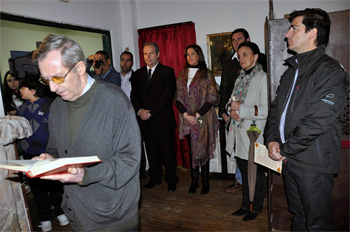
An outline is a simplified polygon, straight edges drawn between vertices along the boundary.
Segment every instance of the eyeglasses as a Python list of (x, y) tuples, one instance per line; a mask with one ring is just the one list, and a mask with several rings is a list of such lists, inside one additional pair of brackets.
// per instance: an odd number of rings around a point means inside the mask
[(63, 83), (67, 75), (70, 73), (77, 63), (73, 65), (69, 70), (63, 77), (61, 76), (54, 76), (50, 78), (46, 78), (42, 77), (39, 78), (39, 82), (45, 85), (49, 85), (49, 82), (52, 81), (57, 84), (59, 84)]

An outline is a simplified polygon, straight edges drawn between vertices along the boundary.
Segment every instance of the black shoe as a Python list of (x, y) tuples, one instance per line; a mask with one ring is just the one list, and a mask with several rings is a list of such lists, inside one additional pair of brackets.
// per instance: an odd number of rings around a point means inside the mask
[(258, 216), (258, 213), (248, 212), (243, 218), (242, 220), (244, 221), (248, 221), (253, 220)]
[(170, 193), (175, 191), (177, 186), (176, 184), (172, 185), (174, 184), (169, 184), (168, 187), (168, 192), (170, 192)]
[(209, 183), (208, 183), (202, 187), (201, 191), (201, 195), (207, 195), (209, 192)]
[(191, 185), (189, 189), (189, 194), (195, 194), (196, 193), (196, 189), (198, 186), (198, 180), (197, 183), (191, 183)]
[(242, 185), (237, 181), (236, 181), (231, 185), (226, 187), (225, 191), (228, 192), (235, 192), (237, 190), (242, 188)]
[(199, 171), (199, 166), (197, 166), (194, 168), (191, 167), (191, 184), (189, 190), (189, 194), (195, 194), (196, 192), (196, 188), (198, 188)]
[(145, 186), (144, 184), (143, 188), (150, 189), (154, 187), (155, 185), (159, 185), (163, 182), (160, 180), (157, 182), (149, 181)]
[(231, 215), (236, 216), (241, 216), (245, 215), (248, 211), (249, 210), (245, 210), (241, 208), (239, 209), (231, 214)]
[(209, 192), (209, 162), (205, 163), (207, 164), (201, 166), (201, 170), (202, 184), (201, 195), (207, 195)]

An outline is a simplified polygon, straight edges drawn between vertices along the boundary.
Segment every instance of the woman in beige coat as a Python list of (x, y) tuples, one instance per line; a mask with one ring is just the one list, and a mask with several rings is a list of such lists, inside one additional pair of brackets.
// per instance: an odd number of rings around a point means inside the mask
[[(268, 113), (267, 78), (259, 58), (260, 51), (257, 45), (251, 42), (243, 42), (238, 49), (238, 55), (240, 64), (242, 68), (239, 76), (236, 81), (234, 89), (229, 103), (230, 107), (230, 115), (231, 119), (229, 127), (226, 150), (231, 154), (235, 148), (235, 156), (237, 164), (242, 174), (242, 192), (243, 198), (241, 208), (231, 214), (237, 216), (244, 216), (242, 220), (247, 221), (255, 219), (262, 211), (265, 192), (266, 179), (264, 167), (258, 165), (254, 200), (252, 204), (252, 211), (249, 210), (250, 201), (249, 200), (248, 175), (248, 153), (250, 141), (246, 132), (250, 128), (251, 124), (255, 124), (263, 132), (265, 126)], [(257, 142), (263, 144), (263, 133), (258, 137)]]

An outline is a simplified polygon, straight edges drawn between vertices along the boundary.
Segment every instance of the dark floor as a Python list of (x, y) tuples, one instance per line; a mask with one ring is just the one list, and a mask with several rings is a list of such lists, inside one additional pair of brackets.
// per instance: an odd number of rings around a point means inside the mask
[[(268, 231), (267, 200), (265, 199), (263, 212), (253, 221), (247, 222), (243, 222), (240, 217), (231, 216), (231, 213), (240, 207), (242, 190), (232, 193), (228, 193), (224, 191), (225, 187), (231, 184), (233, 179), (233, 175), (228, 175), (224, 176), (212, 173), (210, 177), (210, 193), (206, 196), (202, 196), (198, 193), (194, 195), (189, 195), (188, 190), (190, 183), (190, 173), (188, 169), (178, 168), (178, 175), (180, 179), (175, 193), (167, 193), (167, 185), (163, 180), (163, 184), (147, 190), (142, 189), (140, 216), (141, 231)], [(350, 152), (349, 148), (345, 148), (342, 151), (341, 171), (335, 181), (333, 192), (333, 218), (336, 223), (338, 231), (349, 231), (349, 162)], [(28, 200), (34, 231), (42, 231), (38, 227), (39, 221), (32, 194), (28, 194)], [(284, 201), (278, 206), (280, 219), (286, 220), (290, 215), (286, 216), (287, 212), (287, 203), (284, 195), (279, 197)], [(272, 230), (275, 231), (287, 231), (290, 225), (290, 221), (276, 222)], [(70, 226), (61, 227), (56, 219), (52, 220), (53, 226), (53, 231), (71, 231)], [(142, 182), (142, 185), (147, 184), (147, 179)], [(280, 205), (285, 206), (283, 211)]]
[[(180, 179), (176, 191), (172, 193), (167, 193), (167, 185), (163, 180), (163, 183), (151, 189), (142, 189), (142, 195), (140, 213), (140, 219), (141, 231), (268, 231), (267, 201), (265, 198), (264, 211), (255, 220), (248, 222), (243, 222), (241, 217), (232, 216), (231, 213), (239, 208), (241, 203), (241, 189), (233, 193), (228, 193), (224, 191), (225, 187), (232, 183), (233, 175), (228, 175), (224, 177), (218, 174), (211, 174), (210, 179), (210, 193), (205, 196), (199, 194), (201, 186), (200, 185), (197, 194), (192, 195), (188, 194), (188, 190), (190, 183), (190, 173), (188, 169), (178, 168), (178, 175)], [(42, 231), (38, 226), (40, 222), (38, 216), (33, 200), (32, 194), (28, 194), (28, 200), (32, 221), (34, 231)], [(56, 219), (52, 219), (53, 231), (71, 231), (70, 226), (61, 227)], [(142, 185), (147, 184), (147, 179), (142, 182)]]

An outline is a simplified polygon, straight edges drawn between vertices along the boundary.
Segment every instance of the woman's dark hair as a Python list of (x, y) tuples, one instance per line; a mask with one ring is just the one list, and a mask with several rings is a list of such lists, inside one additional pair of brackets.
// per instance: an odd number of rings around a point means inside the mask
[(39, 82), (39, 77), (35, 76), (31, 76), (25, 78), (20, 81), (20, 88), (25, 87), (26, 87), (31, 90), (35, 90), (37, 92), (33, 95), (40, 98), (41, 98), (45, 97), (47, 92), (47, 87)]
[(259, 48), (255, 43), (251, 42), (244, 42), (239, 45), (238, 50), (242, 47), (249, 47), (252, 51), (254, 55), (258, 54), (258, 58), (257, 63), (261, 64), (264, 71), (265, 72), (267, 72), (267, 67), (266, 56), (264, 54), (260, 53), (260, 49)]
[[(8, 94), (11, 98), (12, 100), (12, 95), (14, 94), (18, 94), (10, 88), (7, 81), (7, 76), (12, 74), (10, 74), (10, 71), (9, 71), (7, 71), (4, 77), (4, 80), (3, 85), (5, 98)], [(16, 81), (17, 80), (19, 79), (15, 77)]]
[[(13, 91), (9, 86), (7, 80), (7, 76), (10, 75), (10, 71), (7, 71), (4, 77), (4, 80), (2, 88), (3, 88), (3, 93), (5, 109), (6, 112), (10, 111), (14, 109), (16, 109), (14, 104), (13, 101), (12, 95), (16, 95), (17, 98), (21, 99), (20, 96), (21, 98), (19, 91), (17, 92)], [(18, 80), (16, 77), (14, 78), (17, 80)]]
[(303, 16), (303, 21), (301, 22), (305, 25), (306, 29), (305, 28), (305, 33), (315, 28), (317, 29), (317, 38), (315, 44), (318, 47), (322, 45), (328, 46), (327, 45), (329, 41), (330, 29), (331, 22), (328, 13), (321, 9), (317, 8), (306, 8), (305, 10), (297, 11), (293, 11), (290, 15), (289, 21), (292, 22), (294, 18), (298, 17), (299, 16)]
[(196, 44), (191, 44), (186, 47), (184, 54), (186, 62), (185, 68), (191, 67), (190, 66), (187, 61), (187, 51), (190, 47), (191, 48), (195, 50), (199, 57), (198, 63), (198, 67), (200, 71), (207, 71), (207, 67), (204, 56), (202, 50), (200, 46)]

